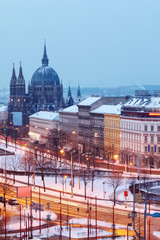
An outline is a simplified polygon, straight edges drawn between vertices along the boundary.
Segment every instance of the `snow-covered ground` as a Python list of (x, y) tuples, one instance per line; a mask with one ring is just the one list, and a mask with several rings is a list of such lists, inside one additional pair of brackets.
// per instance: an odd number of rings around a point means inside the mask
[[(101, 199), (97, 201), (97, 205), (108, 205), (113, 206), (113, 189), (110, 183), (108, 176), (103, 178), (95, 178), (93, 184), (93, 193), (92, 190), (92, 181), (88, 181), (86, 187), (86, 193), (87, 197), (91, 197)], [(59, 192), (53, 191), (55, 190), (62, 191), (62, 202), (64, 197), (70, 199), (71, 199), (71, 195), (66, 193), (71, 193), (71, 188), (70, 183), (71, 179), (68, 176), (66, 180), (60, 176), (58, 176), (56, 184), (55, 176), (45, 176), (45, 183), (46, 187), (52, 189), (51, 191), (46, 189), (45, 193), (41, 188), (41, 193), (52, 195), (59, 197), (60, 196)], [(80, 180), (80, 190), (79, 187), (79, 178), (75, 177), (74, 183), (73, 194), (79, 194), (79, 196), (73, 195), (72, 200), (76, 200), (82, 202), (86, 202), (84, 194), (85, 190), (84, 185), (84, 180), (82, 177)], [(71, 228), (71, 233), (74, 238), (80, 239), (80, 235), (83, 237), (87, 237), (87, 228)], [(21, 157), (24, 153), (24, 150), (17, 149), (14, 156), (6, 156), (7, 169), (10, 169), (10, 163), (16, 159)], [(48, 229), (42, 229), (42, 236), (49, 236), (59, 234), (59, 227), (55, 226)], [(124, 201), (125, 179), (124, 177), (121, 183), (117, 190), (117, 199)], [(35, 183), (36, 185), (35, 190), (32, 186), (33, 191), (39, 193), (39, 186), (43, 187), (43, 183), (40, 176), (35, 176)], [(16, 176), (16, 180), (24, 181), (24, 185), (17, 182), (16, 181), (15, 186), (19, 186), (26, 185), (28, 178), (27, 176)], [(46, 211), (42, 212), (42, 218), (46, 220), (47, 215), (50, 214), (52, 220), (56, 219), (56, 214)], [(83, 224), (87, 226), (87, 219), (73, 219), (69, 221), (74, 224), (75, 223)], [(112, 232), (101, 231), (103, 230), (98, 229), (98, 236), (110, 235)], [(111, 228), (112, 223), (104, 222), (98, 222), (98, 226), (103, 226)], [(14, 229), (17, 227), (18, 223), (10, 222), (7, 229)], [(0, 168), (4, 168), (5, 158), (4, 156), (0, 156)], [(69, 230), (67, 230), (67, 227), (63, 227), (62, 233), (64, 237), (69, 235)], [(127, 176), (127, 191), (131, 182), (129, 173)], [(133, 197), (129, 190), (127, 200), (127, 201), (132, 201)], [(124, 203), (121, 205), (116, 204), (116, 208), (125, 209)], [(38, 212), (34, 211), (32, 213), (34, 218), (38, 218)], [(125, 228), (127, 226), (120, 225), (116, 225), (116, 229)], [(128, 209), (132, 210), (133, 208), (132, 203), (130, 202), (127, 207)], [(14, 152), (14, 147), (8, 146), (7, 150)], [(33, 225), (35, 226), (39, 224), (38, 220), (33, 220)], [(39, 230), (34, 231), (34, 236), (39, 236)], [(22, 215), (24, 214), (27, 218), (28, 213), (26, 209)], [(145, 206), (141, 205), (141, 211), (144, 212), (144, 207)], [(30, 183), (34, 183), (32, 177), (30, 177)], [(5, 144), (1, 144), (1, 148), (5, 148)], [(94, 199), (92, 199), (90, 203), (94, 203)], [(15, 208), (10, 207), (11, 212)], [(92, 220), (91, 224), (94, 225), (94, 220)], [(91, 233), (95, 234), (93, 229)], [(136, 176), (134, 173), (131, 177)], [(155, 211), (160, 210), (158, 207)], [(160, 232), (155, 232), (156, 235)], [(120, 239), (127, 239), (125, 238), (117, 238)]]

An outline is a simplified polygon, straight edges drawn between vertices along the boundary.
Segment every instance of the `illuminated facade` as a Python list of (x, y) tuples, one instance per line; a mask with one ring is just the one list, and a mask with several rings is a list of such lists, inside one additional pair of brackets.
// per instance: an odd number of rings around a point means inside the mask
[(52, 129), (58, 129), (59, 127), (59, 113), (50, 112), (46, 111), (41, 111), (29, 116), (29, 133), (30, 141), (32, 142), (37, 141), (41, 143), (42, 143), (46, 142), (48, 134), (48, 132)]
[(112, 112), (113, 112), (113, 107), (116, 110), (114, 114), (112, 113), (109, 113), (104, 114), (104, 146), (106, 157), (106, 158), (110, 159), (114, 161), (121, 161), (121, 131), (120, 126), (121, 128), (120, 119), (120, 105), (117, 106), (113, 106), (112, 105)]
[(129, 164), (137, 166), (138, 164), (138, 158), (141, 167), (160, 168), (160, 97), (156, 95), (158, 94), (152, 95), (145, 93), (143, 96), (138, 92), (135, 97), (130, 99), (127, 103), (123, 105), (121, 113), (121, 153), (122, 161), (125, 162), (125, 161)]

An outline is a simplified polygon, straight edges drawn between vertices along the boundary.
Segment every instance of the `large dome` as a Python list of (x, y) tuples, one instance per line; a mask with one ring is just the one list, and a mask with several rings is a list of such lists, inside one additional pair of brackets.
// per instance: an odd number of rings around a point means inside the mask
[(31, 80), (31, 86), (52, 86), (57, 85), (55, 86), (60, 86), (60, 81), (58, 75), (55, 70), (51, 67), (49, 66), (45, 66), (43, 65), (37, 69), (34, 73)]
[(57, 85), (55, 86), (60, 86), (60, 81), (58, 75), (55, 71), (54, 69), (49, 66), (48, 65), (49, 60), (48, 59), (46, 49), (46, 43), (44, 46), (44, 51), (42, 59), (42, 66), (37, 69), (34, 73), (31, 80), (31, 86), (52, 86)]

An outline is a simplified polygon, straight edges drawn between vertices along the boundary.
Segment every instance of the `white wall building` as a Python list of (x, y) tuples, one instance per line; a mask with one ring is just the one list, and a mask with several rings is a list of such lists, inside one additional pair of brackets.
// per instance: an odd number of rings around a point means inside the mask
[(45, 111), (41, 111), (29, 116), (29, 135), (30, 139), (32, 142), (37, 141), (41, 142), (41, 143), (45, 142), (48, 135), (49, 130), (57, 128), (56, 129), (60, 128), (59, 127), (59, 113)]
[(138, 165), (138, 156), (139, 154), (140, 165), (144, 167), (146, 166), (155, 167), (155, 168), (160, 167), (160, 97), (150, 96), (145, 96), (141, 97), (137, 97), (129, 99), (127, 103), (123, 105), (121, 113), (121, 141), (122, 157), (122, 161), (127, 161), (127, 165), (128, 164)]

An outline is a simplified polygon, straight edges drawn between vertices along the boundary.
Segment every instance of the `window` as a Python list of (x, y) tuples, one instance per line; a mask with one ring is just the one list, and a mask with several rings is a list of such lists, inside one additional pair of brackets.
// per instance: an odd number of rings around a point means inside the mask
[(151, 142), (155, 141), (154, 140), (154, 136), (151, 136)]
[(144, 149), (145, 152), (147, 152), (147, 146), (145, 146)]
[(160, 147), (158, 147), (158, 153), (160, 153)]
[(158, 131), (160, 131), (160, 126), (158, 126)]
[(155, 147), (151, 146), (151, 152), (154, 152), (154, 148)]
[(147, 131), (147, 125), (143, 126), (145, 127), (145, 131)]
[(151, 131), (154, 131), (154, 126), (151, 126)]
[(147, 142), (147, 136), (144, 136), (144, 141)]
[(158, 136), (157, 139), (158, 142), (160, 142), (160, 136)]

